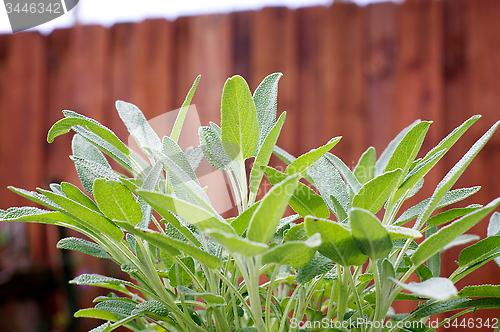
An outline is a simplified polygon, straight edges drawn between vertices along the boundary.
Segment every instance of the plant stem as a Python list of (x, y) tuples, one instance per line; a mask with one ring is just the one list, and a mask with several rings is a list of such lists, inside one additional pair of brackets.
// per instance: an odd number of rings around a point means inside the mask
[(276, 265), (273, 271), (270, 281), (267, 294), (265, 310), (265, 320), (266, 326), (268, 331), (270, 331), (270, 309), (271, 299), (273, 295), (274, 286), (274, 282), (276, 278), (278, 272), (280, 268), (280, 264), (276, 264)]
[(374, 281), (376, 289), (376, 303), (374, 315), (372, 321), (378, 321), (381, 310), (380, 305), (381, 307), (381, 287), (376, 264), (377, 263), (370, 259), (370, 263), (374, 279)]
[[(355, 299), (356, 304), (360, 318), (364, 319), (364, 315), (363, 310), (361, 306), (359, 295), (355, 284), (352, 276), (350, 267), (348, 267), (347, 270), (347, 275), (349, 278), (349, 279)], [(362, 332), (366, 331), (365, 330), (365, 327), (363, 323), (361, 326), (361, 328)]]

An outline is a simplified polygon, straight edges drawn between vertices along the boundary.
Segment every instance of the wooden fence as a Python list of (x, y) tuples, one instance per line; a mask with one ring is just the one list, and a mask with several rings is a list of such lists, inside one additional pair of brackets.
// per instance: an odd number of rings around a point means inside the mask
[[(53, 144), (44, 143), (49, 127), (62, 116), (61, 109), (71, 109), (96, 119), (113, 129), (124, 140), (127, 134), (114, 109), (114, 101), (120, 99), (137, 104), (149, 119), (179, 107), (193, 80), (200, 73), (202, 78), (194, 100), (203, 124), (220, 121), (220, 95), (225, 80), (236, 73), (245, 76), (253, 90), (267, 74), (278, 71), (284, 72), (279, 90), (278, 109), (289, 113), (279, 145), (296, 155), (324, 143), (331, 137), (340, 135), (344, 137), (333, 151), (350, 165), (354, 165), (363, 151), (372, 144), (379, 154), (388, 142), (403, 128), (418, 118), (434, 120), (423, 148), (426, 152), (456, 126), (475, 113), (484, 116), (463, 138), (430, 176), (423, 190), (429, 196), (439, 180), (482, 133), (500, 117), (500, 0), (410, 0), (402, 4), (383, 3), (362, 7), (346, 4), (290, 10), (283, 8), (267, 8), (262, 11), (180, 18), (175, 21), (149, 20), (139, 23), (117, 24), (109, 29), (98, 26), (80, 26), (55, 31), (46, 37), (35, 32), (0, 35), (0, 209), (29, 203), (5, 189), (8, 184), (29, 189), (62, 181), (78, 182), (70, 155), (70, 135), (57, 138)], [(88, 301), (90, 294), (61, 285), (65, 275), (71, 277), (85, 266), (92, 271), (111, 271), (96, 260), (77, 256), (72, 270), (65, 269), (66, 254), (54, 248), (62, 233), (57, 228), (38, 225), (3, 225), (2, 232), (16, 240), (2, 249), (0, 279), (0, 331), (85, 331), (98, 323), (81, 322), (78, 329), (68, 318), (74, 307), (69, 300)], [(456, 186), (482, 185), (482, 190), (469, 202), (485, 203), (500, 195), (500, 134), (496, 133)], [(500, 267), (490, 263), (458, 285), (459, 289), (465, 283), (499, 283)], [(443, 254), (443, 276), (449, 275), (455, 268), (459, 247)], [(23, 276), (37, 278), (38, 282), (23, 292)], [(485, 237), (487, 222), (483, 222), (471, 232)], [(498, 312), (486, 311), (472, 317), (498, 317)], [(402, 303), (395, 311), (401, 312), (408, 304)]]

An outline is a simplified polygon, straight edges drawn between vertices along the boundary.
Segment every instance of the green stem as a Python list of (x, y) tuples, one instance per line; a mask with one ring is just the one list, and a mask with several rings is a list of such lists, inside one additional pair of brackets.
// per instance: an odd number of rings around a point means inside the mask
[[(363, 310), (361, 306), (359, 295), (355, 284), (352, 276), (350, 267), (348, 267), (347, 270), (347, 275), (349, 278), (350, 283), (352, 288), (353, 293), (355, 297), (355, 301), (358, 311), (360, 318), (364, 319), (364, 315)], [(362, 332), (366, 331), (365, 330), (365, 327), (363, 323), (361, 326), (361, 328)]]
[(280, 264), (276, 264), (275, 268), (272, 274), (269, 285), (267, 294), (265, 310), (265, 319), (267, 330), (270, 331), (270, 307), (271, 299), (273, 295), (274, 286), (274, 282), (276, 278), (278, 272), (280, 268)]
[(380, 305), (381, 307), (381, 287), (377, 269), (376, 264), (373, 260), (370, 260), (370, 263), (374, 279), (374, 281), (376, 289), (376, 305), (374, 315), (373, 317), (373, 321), (378, 321), (381, 310)]

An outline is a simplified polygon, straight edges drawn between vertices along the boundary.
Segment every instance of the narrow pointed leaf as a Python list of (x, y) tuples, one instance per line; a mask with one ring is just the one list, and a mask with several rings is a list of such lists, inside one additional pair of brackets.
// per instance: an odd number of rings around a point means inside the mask
[(66, 118), (60, 120), (53, 125), (49, 131), (47, 138), (48, 143), (52, 143), (55, 137), (67, 133), (74, 126), (78, 125), (94, 133), (108, 142), (127, 156), (129, 153), (129, 149), (125, 145), (113, 132), (96, 121), (72, 111), (65, 111), (64, 114)]
[(299, 174), (290, 176), (273, 187), (262, 199), (260, 205), (256, 209), (250, 223), (247, 236), (249, 240), (266, 244), (271, 240), (282, 217), (285, 211), (289, 201), (297, 187), (298, 180), (302, 176)]
[(63, 210), (59, 211), (65, 213), (66, 211), (75, 218), (81, 221), (85, 224), (97, 230), (108, 235), (113, 239), (119, 241), (123, 238), (123, 232), (110, 220), (101, 214), (67, 198), (39, 188), (39, 191), (60, 206)]
[(481, 261), (500, 250), (500, 235), (495, 235), (486, 238), (462, 250), (459, 256), (458, 263), (459, 267), (463, 267), (467, 265), (473, 265)]
[(230, 234), (234, 232), (233, 228), (221, 217), (216, 214), (212, 211), (208, 211), (194, 204), (175, 197), (170, 195), (166, 195), (156, 192), (137, 190), (136, 193), (140, 196), (158, 212), (162, 217), (167, 218), (172, 213), (182, 218), (188, 222), (196, 226), (202, 230), (211, 229), (218, 229), (226, 232)]
[(208, 303), (216, 304), (221, 305), (226, 303), (223, 297), (222, 296), (210, 293), (201, 293), (186, 287), (182, 286), (178, 286), (177, 288), (178, 292), (184, 295), (199, 297), (206, 301)]
[(374, 177), (375, 166), (376, 160), (376, 152), (374, 147), (370, 147), (363, 153), (358, 162), (354, 170), (354, 174), (358, 180), (361, 185), (362, 185), (370, 180)]
[(161, 150), (162, 146), (159, 138), (155, 131), (151, 127), (144, 115), (139, 109), (138, 107), (130, 103), (118, 100), (116, 103), (116, 108), (121, 119), (127, 128), (129, 133), (137, 143), (140, 148), (148, 155), (150, 155), (149, 150)]
[(73, 237), (69, 237), (60, 240), (57, 244), (57, 248), (61, 249), (74, 250), (79, 251), (88, 255), (95, 257), (107, 259), (113, 258), (108, 254), (104, 248), (97, 244), (80, 238)]
[(255, 104), (259, 130), (259, 141), (258, 146), (261, 147), (276, 122), (277, 104), (278, 83), (283, 74), (281, 73), (274, 73), (267, 76), (259, 85), (255, 91), (253, 96), (254, 104)]
[(419, 247), (412, 256), (412, 260), (416, 266), (417, 265), (421, 264), (435, 253), (459, 236), (467, 231), (475, 225), (500, 204), (500, 198), (497, 198), (485, 206), (464, 216), (452, 223), (439, 229), (439, 231), (428, 238), (419, 245)]
[(367, 210), (375, 214), (380, 210), (389, 197), (398, 181), (402, 173), (402, 169), (396, 169), (378, 176), (364, 184), (358, 193), (354, 197), (351, 206)]
[(384, 225), (385, 229), (389, 232), (391, 240), (400, 239), (406, 239), (411, 238), (413, 239), (422, 237), (422, 234), (418, 231), (411, 228), (402, 227), (390, 225)]
[(471, 286), (466, 286), (459, 291), (458, 296), (463, 297), (479, 297), (483, 298), (488, 297), (493, 297), (500, 298), (500, 285), (473, 285)]
[(385, 170), (387, 165), (395, 150), (399, 144), (403, 139), (408, 131), (421, 122), (421, 120), (417, 120), (405, 128), (393, 139), (382, 153), (376, 163), (375, 168), (374, 175), (375, 177), (381, 175)]
[(260, 148), (251, 170), (250, 174), (249, 183), (249, 190), (254, 193), (257, 193), (261, 181), (263, 176), (263, 172), (260, 166), (267, 166), (273, 151), (273, 148), (275, 145), (280, 133), (286, 117), (286, 112), (283, 112), (276, 123), (269, 131), (263, 141)]
[(230, 234), (217, 230), (213, 230), (207, 229), (205, 232), (221, 245), (229, 252), (234, 253), (238, 253), (248, 257), (250, 257), (261, 254), (266, 251), (268, 247), (266, 244), (250, 240), (251, 239), (244, 238), (234, 234)]
[[(444, 207), (458, 202), (463, 200), (468, 197), (478, 192), (481, 187), (477, 186), (475, 187), (467, 188), (463, 188), (452, 190), (446, 193), (439, 204), (437, 205), (436, 209)], [(420, 202), (414, 206), (403, 212), (399, 218), (394, 223), (398, 225), (401, 225), (417, 217), (424, 212), (426, 207), (431, 199), (429, 198)]]
[(167, 136), (165, 136), (162, 141), (163, 149), (163, 153), (167, 156), (171, 158), (179, 167), (183, 169), (190, 179), (199, 184), (198, 179), (195, 173), (186, 157), (184, 153), (180, 147), (174, 140)]
[(95, 203), (77, 187), (70, 183), (65, 182), (61, 182), (61, 189), (65, 196), (72, 200), (77, 202), (97, 212), (100, 212), (99, 209)]
[(224, 149), (222, 141), (220, 137), (212, 127), (203, 126), (199, 128), (199, 133), (200, 145), (204, 155), (207, 160), (215, 169), (220, 170), (225, 170), (229, 169), (232, 161)]
[(500, 123), (500, 121), (498, 121), (475, 143), (453, 168), (452, 168), (438, 185), (435, 190), (424, 212), (420, 214), (413, 228), (419, 229), (424, 222), (428, 219), (446, 193), (448, 192), (478, 153), (495, 132)]
[[(321, 196), (327, 205), (335, 214), (340, 222), (343, 218), (342, 217), (347, 215), (347, 212), (350, 206), (350, 202), (349, 191), (336, 168), (323, 156), (310, 167), (307, 174), (312, 178), (314, 184), (318, 190)], [(331, 199), (332, 195), (338, 204), (334, 204)]]
[(329, 153), (324, 154), (328, 160), (335, 166), (342, 176), (347, 184), (349, 185), (354, 194), (357, 194), (360, 190), (362, 186), (354, 174), (341, 159), (334, 155)]
[(427, 224), (430, 226), (437, 226), (445, 224), (469, 213), (477, 210), (483, 206), (478, 204), (477, 204), (473, 204), (464, 208), (460, 208), (450, 209), (436, 215), (432, 217), (427, 220)]
[(115, 314), (108, 311), (99, 309), (92, 308), (88, 308), (86, 309), (81, 309), (77, 311), (74, 315), (74, 317), (79, 318), (93, 318), (105, 320), (115, 322), (119, 320), (117, 316)]
[(195, 80), (186, 97), (181, 107), (174, 123), (170, 137), (174, 142), (178, 142), (179, 138), (189, 106), (190, 105), (195, 92), (201, 77), (201, 75), (198, 75)]
[(340, 141), (341, 137), (335, 137), (330, 139), (326, 144), (322, 146), (312, 150), (300, 156), (296, 159), (290, 164), (288, 166), (285, 171), (286, 174), (290, 175), (298, 173), (301, 173), (306, 170), (320, 158), (324, 155), (329, 151)]
[(236, 75), (228, 79), (224, 86), (221, 105), (221, 126), (222, 134), (221, 136), (225, 151), (231, 159), (246, 158), (253, 156), (258, 144), (259, 136), (259, 127), (255, 105), (247, 83), (241, 76)]
[[(290, 199), (289, 204), (292, 209), (301, 216), (304, 217), (310, 215), (320, 218), (329, 218), (330, 213), (326, 204), (321, 197), (316, 194), (313, 190), (299, 181), (297, 188)], [(288, 176), (285, 174), (280, 172), (273, 168), (265, 166), (263, 169), (269, 181), (273, 186), (284, 180)]]

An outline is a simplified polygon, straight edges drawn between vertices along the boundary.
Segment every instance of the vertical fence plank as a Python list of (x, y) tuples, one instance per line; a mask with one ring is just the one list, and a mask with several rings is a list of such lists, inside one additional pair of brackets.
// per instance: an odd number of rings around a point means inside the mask
[(233, 44), (233, 15), (205, 15), (203, 16), (183, 18), (178, 20), (178, 64), (177, 68), (178, 82), (177, 103), (180, 107), (193, 81), (198, 75), (202, 76), (196, 93), (193, 100), (203, 125), (207, 125), (210, 120), (220, 124), (220, 106), (222, 89), (227, 78), (234, 74)]
[(318, 51), (319, 72), (321, 73), (321, 82), (319, 88), (320, 103), (322, 108), (321, 119), (325, 126), (325, 140), (335, 136), (342, 136), (342, 139), (332, 152), (340, 157), (349, 167), (354, 167), (363, 151), (369, 146), (366, 121), (366, 100), (365, 96), (366, 88), (362, 70), (362, 59), (363, 25), (364, 9), (352, 4), (339, 4), (323, 10), (328, 15), (322, 21), (320, 30), (318, 29), (320, 44)]
[(257, 12), (252, 20), (250, 56), (251, 89), (255, 89), (263, 78), (274, 72), (282, 72), (283, 76), (279, 82), (278, 105), (278, 115), (283, 111), (287, 111), (287, 119), (277, 144), (294, 155), (298, 154), (299, 133), (298, 129), (300, 108), (298, 99), (299, 94), (298, 31), (298, 17), (296, 11), (291, 11), (285, 8), (266, 8)]
[[(2, 36), (0, 49), (0, 195), (0, 207), (5, 209), (11, 206), (21, 206), (30, 204), (27, 200), (8, 191), (6, 187), (10, 185), (22, 188), (33, 189), (41, 182), (44, 167), (43, 163), (42, 144), (43, 136), (40, 125), (42, 121), (46, 95), (44, 80), (46, 73), (45, 63), (46, 51), (45, 39), (38, 32), (29, 32), (16, 35)], [(8, 249), (6, 260), (2, 260), (2, 284), (8, 281), (13, 275), (23, 269), (35, 277), (35, 270), (45, 267), (47, 263), (45, 231), (44, 225), (15, 223), (2, 226), (1, 231), (11, 235), (11, 239), (6, 244), (13, 247)], [(0, 314), (0, 329), (12, 328), (16, 329), (35, 330), (39, 319), (48, 320), (47, 313), (43, 308), (51, 304), (42, 300), (38, 303), (31, 299), (23, 301), (16, 296), (6, 300)]]
[(364, 71), (367, 82), (367, 93), (368, 117), (370, 140), (378, 152), (378, 156), (390, 141), (399, 131), (394, 118), (394, 112), (396, 99), (395, 92), (395, 74), (397, 57), (396, 46), (396, 5), (393, 3), (383, 3), (379, 4), (373, 4), (366, 7), (366, 40), (364, 56), (365, 56)]
[(111, 63), (112, 75), (111, 84), (112, 90), (111, 94), (113, 103), (112, 109), (107, 110), (108, 123), (121, 139), (127, 143), (128, 135), (125, 127), (119, 118), (114, 105), (115, 100), (123, 100), (134, 104), (140, 108), (148, 119), (170, 111), (177, 107), (174, 99), (175, 75), (173, 64), (175, 51), (173, 23), (164, 20), (147, 20), (137, 24), (126, 23), (115, 25), (112, 29), (112, 59)]

